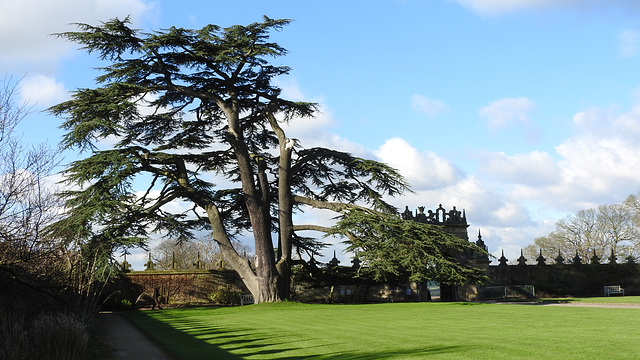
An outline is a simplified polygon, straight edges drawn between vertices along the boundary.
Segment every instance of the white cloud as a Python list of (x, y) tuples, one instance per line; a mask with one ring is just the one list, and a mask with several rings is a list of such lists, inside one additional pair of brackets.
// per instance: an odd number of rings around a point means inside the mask
[(505, 98), (491, 102), (490, 104), (482, 108), (478, 112), (479, 116), (486, 119), (490, 128), (495, 130), (502, 129), (515, 124), (529, 125), (530, 121), (528, 114), (530, 112), (535, 108), (535, 103), (531, 100), (525, 97), (521, 97), (517, 98)]
[(526, 210), (520, 206), (513, 203), (506, 203), (499, 208), (491, 212), (491, 214), (495, 219), (494, 224), (503, 224), (507, 225), (514, 224), (523, 224), (529, 222), (529, 216)]
[(29, 75), (20, 82), (20, 94), (23, 100), (31, 104), (37, 103), (39, 107), (47, 107), (67, 99), (69, 94), (62, 83), (57, 81), (53, 78), (45, 75), (38, 74), (36, 75)]
[(578, 136), (568, 139), (556, 147), (556, 152), (564, 158), (561, 164), (564, 170), (563, 176), (567, 179), (579, 183), (597, 194), (602, 192), (611, 193), (616, 193), (620, 191), (631, 193), (640, 188), (640, 173), (636, 172), (640, 165), (640, 144), (636, 141), (640, 133), (640, 102), (636, 99), (637, 104), (628, 112), (617, 114), (613, 109), (603, 110), (597, 108), (576, 114), (573, 119), (575, 124), (580, 132)]
[(640, 105), (625, 113), (619, 113), (613, 108), (593, 108), (576, 114), (573, 118), (576, 129), (576, 135), (563, 141), (555, 147), (555, 154), (560, 160), (554, 163), (550, 154), (538, 152), (510, 156), (503, 154), (491, 154), (484, 157), (487, 161), (479, 167), (481, 171), (501, 180), (506, 185), (508, 196), (513, 199), (530, 200), (545, 204), (551, 208), (561, 211), (571, 212), (605, 203), (618, 202), (640, 189), (640, 174), (637, 170), (640, 166), (640, 143), (636, 140), (640, 134)]
[(464, 6), (469, 8), (481, 14), (488, 15), (493, 15), (510, 12), (531, 9), (542, 8), (554, 5), (564, 5), (576, 2), (572, 0), (454, 0)]
[(312, 101), (319, 102), (323, 99), (309, 100), (307, 96), (301, 88), (296, 78), (292, 76), (288, 76), (286, 77), (278, 77), (273, 80), (273, 84), (278, 87), (282, 90), (281, 94), (282, 98), (288, 99), (294, 101)]
[(443, 101), (439, 100), (433, 100), (429, 98), (423, 96), (419, 94), (414, 94), (412, 97), (412, 108), (414, 111), (422, 113), (427, 116), (431, 117), (439, 114), (448, 110), (447, 105)]
[(537, 151), (533, 151), (529, 153), (519, 154), (511, 156), (504, 153), (489, 153), (482, 157), (483, 163), (480, 164), (479, 171), (487, 174), (492, 177), (508, 183), (536, 186), (555, 184), (560, 178), (559, 169), (553, 158), (547, 152)]
[(425, 152), (420, 152), (403, 139), (397, 138), (393, 138), (388, 140), (374, 153), (381, 161), (397, 169), (407, 180), (415, 190), (420, 190), (438, 188), (454, 183), (458, 177), (458, 170), (449, 162), (431, 151)]
[(332, 116), (332, 111), (328, 106), (320, 104), (319, 106), (319, 110), (314, 117), (304, 118), (297, 118), (293, 119), (287, 123), (282, 123), (281, 125), (288, 137), (298, 139), (302, 141), (303, 146), (307, 147), (311, 144), (315, 144), (312, 146), (321, 146), (322, 143), (327, 142), (334, 142), (336, 139), (334, 135), (329, 133), (329, 130), (335, 122)]
[(61, 0), (55, 1), (24, 0), (20, 1), (0, 1), (0, 43), (2, 47), (0, 54), (0, 61), (12, 64), (12, 67), (18, 67), (24, 63), (45, 66), (51, 66), (50, 62), (59, 58), (68, 52), (72, 45), (50, 35), (54, 33), (77, 30), (69, 23), (86, 23), (98, 25), (100, 21), (106, 21), (115, 17), (123, 18), (130, 14), (133, 21), (139, 21), (142, 17), (147, 16), (154, 11), (154, 4), (146, 0)]
[(555, 148), (563, 158), (559, 164), (562, 169), (563, 185), (558, 193), (561, 192), (572, 197), (575, 202), (578, 198), (589, 199), (597, 203), (602, 198), (614, 196), (621, 198), (636, 191), (640, 186), (640, 175), (637, 171), (640, 166), (640, 146), (634, 143), (618, 137), (598, 138), (600, 137), (587, 135), (567, 140)]
[(636, 11), (640, 9), (640, 3), (635, 1), (623, 0), (609, 0), (605, 1), (599, 0), (450, 0), (458, 3), (482, 15), (498, 15), (513, 12), (531, 10), (547, 9), (564, 8), (573, 9), (581, 11), (586, 10), (601, 11), (614, 8), (625, 12)]
[(638, 49), (638, 45), (639, 35), (638, 31), (632, 30), (623, 30), (618, 36), (618, 47), (620, 56), (626, 58), (633, 57), (637, 55)]

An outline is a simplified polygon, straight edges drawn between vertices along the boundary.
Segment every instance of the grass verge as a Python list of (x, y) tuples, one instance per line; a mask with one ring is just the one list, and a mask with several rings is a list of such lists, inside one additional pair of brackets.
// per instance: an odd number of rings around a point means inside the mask
[(224, 359), (416, 359), (594, 359), (601, 358), (636, 359), (640, 349), (637, 339), (637, 327), (640, 322), (640, 309), (587, 308), (573, 307), (455, 303), (408, 303), (353, 305), (314, 305), (290, 303), (224, 308), (198, 308), (126, 313), (128, 318), (146, 331), (181, 359), (219, 358)]

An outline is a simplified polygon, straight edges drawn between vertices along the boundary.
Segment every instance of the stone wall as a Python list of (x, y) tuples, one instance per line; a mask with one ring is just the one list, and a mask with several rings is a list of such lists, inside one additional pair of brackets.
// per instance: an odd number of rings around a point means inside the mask
[(206, 303), (210, 302), (209, 295), (214, 291), (222, 288), (247, 294), (248, 292), (237, 273), (232, 270), (172, 270), (154, 271), (136, 271), (128, 272), (118, 285), (120, 289), (122, 298), (138, 304), (149, 302), (155, 288), (159, 288), (163, 303), (180, 304)]
[[(491, 281), (486, 286), (534, 285), (537, 297), (601, 296), (604, 285), (621, 285), (625, 290), (625, 295), (640, 295), (640, 264), (581, 264), (579, 265), (525, 265), (487, 266), (487, 274)], [(168, 270), (166, 271), (139, 271), (129, 272), (117, 285), (118, 299), (127, 299), (133, 304), (150, 304), (154, 288), (159, 288), (163, 303), (180, 304), (209, 303), (209, 293), (222, 288), (249, 294), (236, 272), (232, 270), (198, 270), (182, 271)], [(321, 285), (303, 281), (295, 281), (292, 291), (292, 300), (301, 302), (344, 303), (419, 301), (428, 301), (431, 296), (423, 284), (411, 283), (406, 286), (392, 286), (381, 284), (348, 283), (343, 280), (334, 284), (326, 283)], [(467, 301), (482, 300), (483, 288), (467, 284), (454, 287), (458, 295), (454, 298), (442, 297), (443, 301)]]
[(359, 284), (354, 282), (353, 284), (330, 285), (315, 285), (311, 283), (299, 283), (294, 286), (292, 297), (293, 301), (317, 303), (364, 303), (387, 302), (410, 302), (429, 301), (431, 298), (427, 288), (421, 284), (412, 282), (404, 286), (391, 286), (387, 284)]
[[(129, 271), (122, 279), (115, 284), (118, 293), (117, 300), (126, 299), (135, 305), (151, 305), (154, 288), (159, 288), (162, 303), (177, 304), (199, 304), (210, 303), (209, 294), (218, 289), (222, 288), (247, 294), (249, 293), (236, 272), (232, 270), (195, 270), (185, 271), (167, 270), (151, 271)], [(291, 299), (295, 301), (317, 303), (353, 303), (376, 302), (425, 301), (431, 299), (427, 289), (418, 283), (410, 283), (405, 286), (392, 286), (384, 284), (365, 284), (355, 281), (350, 283), (343, 280), (331, 284), (327, 283), (322, 284), (296, 280), (292, 289)]]
[(486, 273), (492, 281), (487, 286), (534, 285), (537, 296), (601, 296), (605, 285), (621, 285), (625, 290), (625, 295), (640, 295), (640, 265), (630, 263), (623, 264), (596, 264), (528, 265), (489, 266)]

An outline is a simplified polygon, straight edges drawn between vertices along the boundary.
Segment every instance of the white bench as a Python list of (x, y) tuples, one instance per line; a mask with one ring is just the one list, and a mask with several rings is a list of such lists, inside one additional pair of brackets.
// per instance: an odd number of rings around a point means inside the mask
[(612, 294), (622, 294), (620, 295), (624, 296), (624, 290), (620, 285), (617, 285), (613, 286), (604, 286), (604, 287), (603, 291), (606, 296), (610, 296)]

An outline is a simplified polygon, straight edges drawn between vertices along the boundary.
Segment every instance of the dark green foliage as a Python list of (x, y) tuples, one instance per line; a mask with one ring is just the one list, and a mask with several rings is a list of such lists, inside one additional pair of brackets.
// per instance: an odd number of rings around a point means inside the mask
[(401, 280), (422, 281), (431, 280), (448, 283), (478, 283), (488, 280), (482, 271), (464, 264), (461, 260), (474, 252), (480, 254), (485, 252), (473, 243), (443, 232), (436, 226), (412, 221), (402, 220), (398, 216), (378, 214), (354, 209), (346, 215), (334, 226), (332, 234), (342, 234), (347, 236), (348, 249), (358, 255), (366, 267), (364, 271), (368, 272), (377, 280)]
[(242, 293), (238, 291), (235, 291), (229, 288), (221, 287), (212, 292), (208, 296), (210, 301), (216, 304), (223, 305), (240, 305), (241, 301)]
[(322, 148), (312, 148), (299, 151), (299, 161), (293, 165), (292, 169), (294, 174), (294, 190), (303, 195), (321, 201), (338, 201), (352, 204), (363, 202), (377, 210), (385, 212), (396, 212), (395, 208), (383, 200), (383, 194), (394, 196), (409, 190), (408, 185), (395, 169), (383, 163), (354, 157), (348, 153)]
[(309, 258), (319, 256), (321, 255), (321, 250), (325, 249), (328, 245), (314, 238), (308, 237), (299, 236), (295, 233), (293, 239), (293, 245), (297, 248), (299, 257), (302, 258), (302, 252), (306, 253)]
[[(93, 151), (89, 157), (72, 163), (65, 172), (66, 182), (82, 186), (81, 190), (63, 193), (68, 200), (69, 217), (57, 225), (57, 231), (89, 236), (88, 230), (97, 225), (118, 244), (137, 245), (148, 235), (147, 230), (170, 233), (174, 237), (189, 238), (194, 230), (207, 229), (206, 222), (184, 214), (168, 214), (161, 210), (162, 205), (176, 199), (191, 200), (201, 206), (204, 199), (214, 202), (220, 209), (231, 235), (249, 227), (240, 189), (214, 189), (214, 184), (202, 179), (203, 173), (213, 172), (235, 181), (239, 180), (233, 146), (217, 150), (201, 151), (216, 144), (228, 143), (228, 127), (224, 125), (229, 108), (243, 109), (242, 128), (249, 153), (263, 153), (277, 142), (264, 125), (265, 98), (271, 102), (267, 105), (287, 118), (310, 115), (315, 109), (315, 104), (289, 102), (277, 98), (280, 90), (270, 85), (270, 78), (288, 73), (288, 68), (269, 66), (263, 57), (284, 55), (286, 51), (276, 44), (266, 42), (268, 29), (279, 29), (290, 21), (265, 18), (265, 22), (225, 29), (210, 25), (198, 31), (173, 28), (148, 34), (128, 28), (128, 20), (113, 20), (98, 27), (78, 23), (81, 32), (70, 32), (57, 35), (79, 43), (90, 53), (95, 52), (103, 59), (113, 61), (112, 65), (103, 68), (104, 74), (97, 79), (104, 85), (95, 89), (78, 89), (70, 101), (51, 107), (50, 112), (66, 119), (62, 126), (67, 132), (63, 141), (64, 146)], [(132, 183), (144, 173), (152, 174), (153, 178), (148, 191), (143, 198), (136, 198)], [(97, 150), (95, 142), (111, 137), (119, 140), (112, 150)], [(160, 196), (150, 196), (151, 190), (160, 190)], [(149, 115), (140, 111), (147, 106)]]

